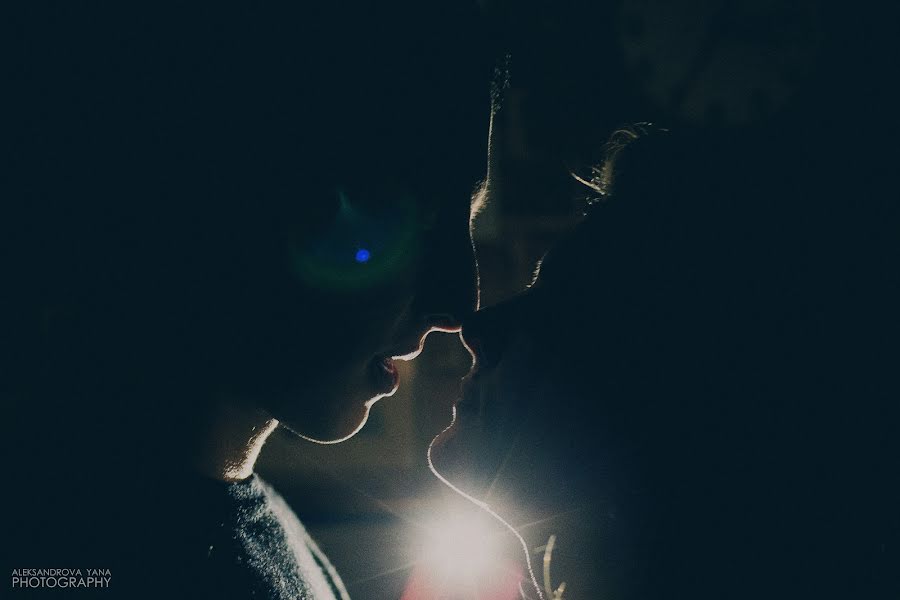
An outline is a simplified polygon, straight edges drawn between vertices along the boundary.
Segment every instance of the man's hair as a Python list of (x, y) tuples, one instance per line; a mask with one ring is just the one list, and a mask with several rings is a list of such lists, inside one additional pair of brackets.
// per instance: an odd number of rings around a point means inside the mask
[[(573, 173), (574, 178), (584, 185), (595, 194), (588, 198), (588, 203), (592, 205), (609, 197), (614, 193), (614, 185), (617, 178), (622, 177), (623, 172), (631, 175), (632, 169), (630, 163), (635, 162), (640, 163), (640, 159), (632, 159), (633, 155), (639, 153), (640, 149), (635, 148), (639, 141), (649, 136), (659, 137), (669, 131), (646, 121), (623, 126), (612, 133), (604, 148), (604, 157), (601, 163), (592, 167), (587, 179)], [(627, 154), (626, 161), (619, 160), (623, 153)]]

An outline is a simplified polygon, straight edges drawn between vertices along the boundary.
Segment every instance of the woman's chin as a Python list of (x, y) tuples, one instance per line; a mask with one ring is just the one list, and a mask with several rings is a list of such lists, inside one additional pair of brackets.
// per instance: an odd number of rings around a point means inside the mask
[(332, 403), (332, 410), (319, 412), (315, 408), (328, 406), (328, 400), (320, 396), (309, 400), (318, 402), (316, 406), (303, 409), (286, 410), (276, 415), (281, 424), (297, 435), (309, 441), (324, 444), (330, 444), (342, 442), (352, 437), (364, 427), (368, 419), (370, 408), (375, 401), (367, 395), (358, 395), (353, 398), (345, 398), (343, 403), (337, 411)]
[(334, 373), (331, 379), (342, 382), (337, 386), (302, 387), (294, 392), (294, 400), (282, 403), (279, 410), (269, 411), (290, 430), (305, 439), (319, 443), (337, 443), (351, 438), (365, 426), (372, 406), (378, 401), (395, 393), (399, 384), (399, 375), (393, 362), (390, 358), (376, 357), (352, 368)]
[(349, 415), (343, 420), (341, 424), (334, 428), (330, 434), (323, 439), (319, 439), (314, 441), (328, 444), (339, 443), (347, 440), (356, 435), (359, 431), (363, 429), (368, 419), (370, 411), (370, 403), (366, 402), (361, 405), (356, 413)]

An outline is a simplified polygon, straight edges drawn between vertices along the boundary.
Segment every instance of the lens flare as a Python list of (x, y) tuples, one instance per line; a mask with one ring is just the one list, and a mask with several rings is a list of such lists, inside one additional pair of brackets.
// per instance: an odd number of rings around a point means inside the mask
[(510, 559), (508, 549), (504, 549), (503, 539), (509, 534), (489, 515), (471, 504), (444, 503), (434, 507), (428, 516), (420, 525), (420, 531), (424, 533), (413, 546), (417, 549), (418, 558), (401, 600), (431, 600), (435, 598), (445, 598), (449, 600), (516, 600), (521, 598), (520, 589), (523, 573), (517, 562)]
[(427, 449), (427, 463), (432, 474), (453, 492), (481, 510), (486, 515), (493, 519), (512, 534), (523, 552), (525, 570), (519, 582), (519, 590), (521, 597), (531, 598), (531, 594), (524, 589), (533, 590), (538, 600), (544, 600), (544, 593), (535, 576), (531, 561), (531, 554), (529, 548), (524, 539), (514, 527), (504, 519), (485, 502), (479, 500), (464, 492), (441, 474), (435, 466), (433, 456), (435, 443), (455, 425), (458, 417), (457, 408), (453, 406), (451, 422), (443, 431), (433, 438)]
[(441, 579), (455, 579), (461, 581), (471, 581), (476, 580), (497, 567), (498, 546), (495, 541), (495, 535), (488, 534), (492, 529), (486, 526), (482, 519), (461, 512), (442, 516), (437, 519), (428, 530), (429, 537), (422, 561)]

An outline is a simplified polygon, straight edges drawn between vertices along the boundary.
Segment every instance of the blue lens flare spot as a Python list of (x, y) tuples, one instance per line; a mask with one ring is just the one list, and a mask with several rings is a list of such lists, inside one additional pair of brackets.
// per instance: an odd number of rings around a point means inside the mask
[(371, 253), (367, 249), (361, 248), (357, 250), (355, 255), (355, 259), (357, 263), (365, 263), (369, 261), (371, 257)]

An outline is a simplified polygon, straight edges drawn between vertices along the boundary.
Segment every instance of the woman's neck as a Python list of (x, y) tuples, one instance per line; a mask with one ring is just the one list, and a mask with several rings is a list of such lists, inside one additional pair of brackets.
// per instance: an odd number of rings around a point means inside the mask
[(198, 434), (194, 439), (196, 443), (191, 456), (193, 468), (204, 476), (221, 481), (232, 482), (241, 481), (251, 476), (257, 459), (266, 440), (278, 425), (278, 421), (262, 409), (237, 402), (223, 401), (214, 404), (200, 423)]

